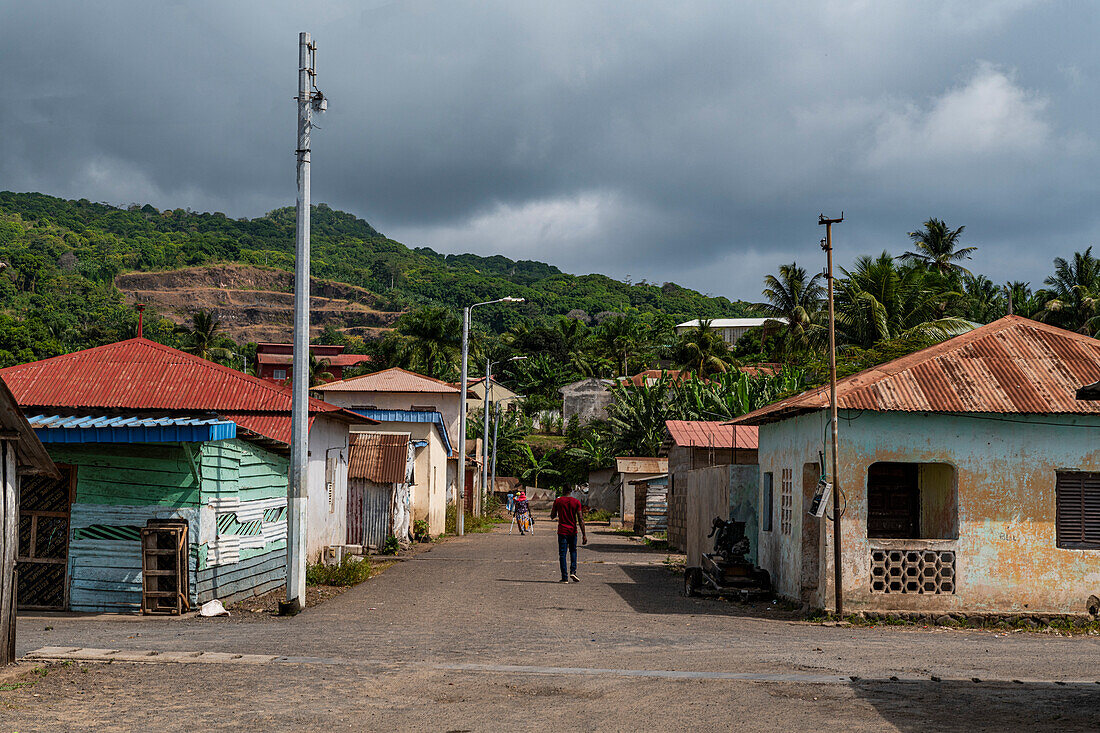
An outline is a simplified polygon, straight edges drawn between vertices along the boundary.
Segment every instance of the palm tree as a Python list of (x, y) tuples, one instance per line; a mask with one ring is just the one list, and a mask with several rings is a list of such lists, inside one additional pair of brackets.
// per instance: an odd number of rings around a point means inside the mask
[(597, 333), (597, 337), (610, 357), (614, 359), (619, 369), (618, 376), (628, 376), (628, 360), (631, 355), (637, 355), (648, 348), (647, 340), (637, 319), (633, 317), (620, 314), (608, 319), (602, 323)]
[(1006, 311), (1006, 300), (1003, 291), (984, 275), (964, 275), (962, 279), (963, 290), (962, 299), (966, 317), (971, 321), (979, 323), (988, 323), (1001, 317)]
[(938, 341), (972, 329), (971, 323), (957, 317), (937, 317), (937, 302), (926, 283), (927, 271), (921, 268), (897, 267), (894, 258), (884, 251), (877, 259), (866, 255), (857, 258), (852, 271), (841, 269), (845, 276), (837, 281), (836, 304), (836, 320), (838, 335), (843, 342), (863, 348), (870, 348), (880, 341), (900, 338), (915, 337)]
[(1040, 298), (1032, 292), (1029, 282), (1013, 281), (1005, 285), (1011, 300), (1013, 314), (1028, 318), (1035, 318), (1043, 310), (1044, 304)]
[(677, 355), (680, 366), (689, 368), (702, 378), (710, 374), (727, 372), (728, 366), (729, 348), (719, 332), (712, 327), (710, 319), (701, 319), (693, 329), (681, 336)]
[(786, 319), (785, 337), (786, 345), (791, 349), (800, 350), (808, 347), (820, 339), (824, 332), (820, 319), (826, 290), (818, 281), (824, 276), (819, 272), (808, 278), (805, 269), (793, 262), (788, 265), (781, 265), (777, 276), (769, 274), (765, 277), (763, 293), (768, 302), (756, 304), (757, 308), (769, 316)]
[(521, 472), (520, 477), (526, 486), (529, 481), (534, 489), (538, 489), (538, 478), (543, 475), (550, 476), (560, 475), (560, 471), (553, 468), (553, 453), (547, 453), (539, 457), (535, 456), (529, 444), (521, 443), (522, 456), (527, 460), (528, 466)]
[(428, 306), (402, 316), (397, 329), (403, 338), (400, 358), (404, 365), (413, 370), (438, 379), (450, 378), (455, 374), (459, 360), (461, 344), (461, 323), (457, 316), (447, 307)]
[(978, 247), (958, 247), (959, 239), (966, 226), (961, 226), (953, 230), (948, 227), (943, 220), (931, 218), (924, 223), (924, 230), (908, 233), (914, 244), (914, 250), (906, 252), (899, 257), (904, 261), (922, 263), (929, 269), (944, 275), (952, 273), (969, 274), (968, 270), (957, 262), (968, 260)]
[(1054, 260), (1055, 272), (1044, 281), (1046, 287), (1037, 295), (1045, 301), (1044, 309), (1039, 314), (1039, 319), (1078, 332), (1091, 334), (1095, 332), (1097, 310), (1100, 305), (1100, 261), (1093, 257), (1089, 246), (1084, 252), (1075, 252), (1071, 263), (1060, 257)]
[(611, 467), (614, 462), (614, 454), (613, 445), (608, 435), (600, 431), (592, 431), (592, 433), (581, 440), (580, 444), (568, 450), (567, 454), (571, 457), (578, 459), (584, 463), (590, 471)]
[(221, 339), (219, 333), (222, 329), (222, 323), (214, 311), (204, 311), (200, 310), (191, 315), (191, 327), (180, 325), (175, 328), (175, 333), (181, 336), (184, 346), (183, 350), (207, 360), (216, 361), (224, 361), (232, 358), (232, 352), (228, 349), (214, 345)]
[(333, 381), (335, 378), (334, 374), (329, 370), (331, 366), (331, 360), (327, 358), (323, 358), (319, 359), (310, 352), (309, 359), (309, 383), (311, 387), (324, 383)]

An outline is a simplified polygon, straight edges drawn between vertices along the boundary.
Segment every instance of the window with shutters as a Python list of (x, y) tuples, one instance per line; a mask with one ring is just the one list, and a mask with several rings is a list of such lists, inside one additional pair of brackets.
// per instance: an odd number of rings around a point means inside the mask
[(767, 532), (771, 532), (773, 525), (773, 472), (766, 472), (763, 474), (762, 501), (762, 509), (761, 513), (762, 525), (761, 530)]
[(1056, 543), (1058, 547), (1069, 549), (1100, 549), (1100, 473), (1092, 472), (1058, 472), (1056, 484)]

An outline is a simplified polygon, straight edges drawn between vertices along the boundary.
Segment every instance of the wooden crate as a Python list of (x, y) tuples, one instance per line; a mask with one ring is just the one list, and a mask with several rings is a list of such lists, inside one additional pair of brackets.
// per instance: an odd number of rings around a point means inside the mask
[(188, 564), (189, 552), (187, 523), (182, 521), (166, 521), (150, 520), (147, 527), (141, 529), (142, 557), (142, 610), (143, 614), (178, 615), (189, 609), (189, 582)]

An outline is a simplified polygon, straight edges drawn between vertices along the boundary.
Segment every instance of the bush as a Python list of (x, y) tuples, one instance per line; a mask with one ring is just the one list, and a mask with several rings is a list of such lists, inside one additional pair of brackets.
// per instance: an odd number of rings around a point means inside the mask
[(371, 576), (373, 569), (369, 559), (355, 559), (347, 555), (338, 565), (326, 565), (321, 563), (313, 564), (307, 567), (306, 580), (308, 585), (349, 586), (355, 585), (366, 580)]
[(592, 510), (586, 515), (585, 520), (589, 522), (608, 522), (615, 514), (605, 509), (595, 509), (597, 510)]
[(418, 542), (430, 542), (432, 538), (431, 537), (427, 520), (420, 519), (413, 522), (413, 533), (414, 539)]
[(400, 548), (400, 543), (396, 537), (390, 536), (385, 541), (379, 550), (379, 555), (397, 555)]
[[(482, 516), (464, 513), (464, 533), (468, 534), (477, 533), (488, 533), (496, 524), (505, 520), (497, 517), (489, 516)], [(447, 508), (446, 521), (446, 534), (457, 534), (456, 506), (452, 505)]]

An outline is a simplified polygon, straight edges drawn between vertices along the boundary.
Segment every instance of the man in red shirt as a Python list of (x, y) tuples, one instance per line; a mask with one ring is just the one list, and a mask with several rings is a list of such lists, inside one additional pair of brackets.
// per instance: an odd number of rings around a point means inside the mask
[[(582, 544), (587, 544), (587, 540), (583, 517), (583, 510), (580, 501), (571, 495), (571, 488), (567, 487), (561, 496), (554, 501), (550, 517), (558, 519), (558, 534), (559, 560), (562, 583), (579, 582), (577, 574), (577, 533), (579, 528), (582, 538)], [(570, 555), (569, 571), (567, 575), (566, 557), (567, 549)]]

